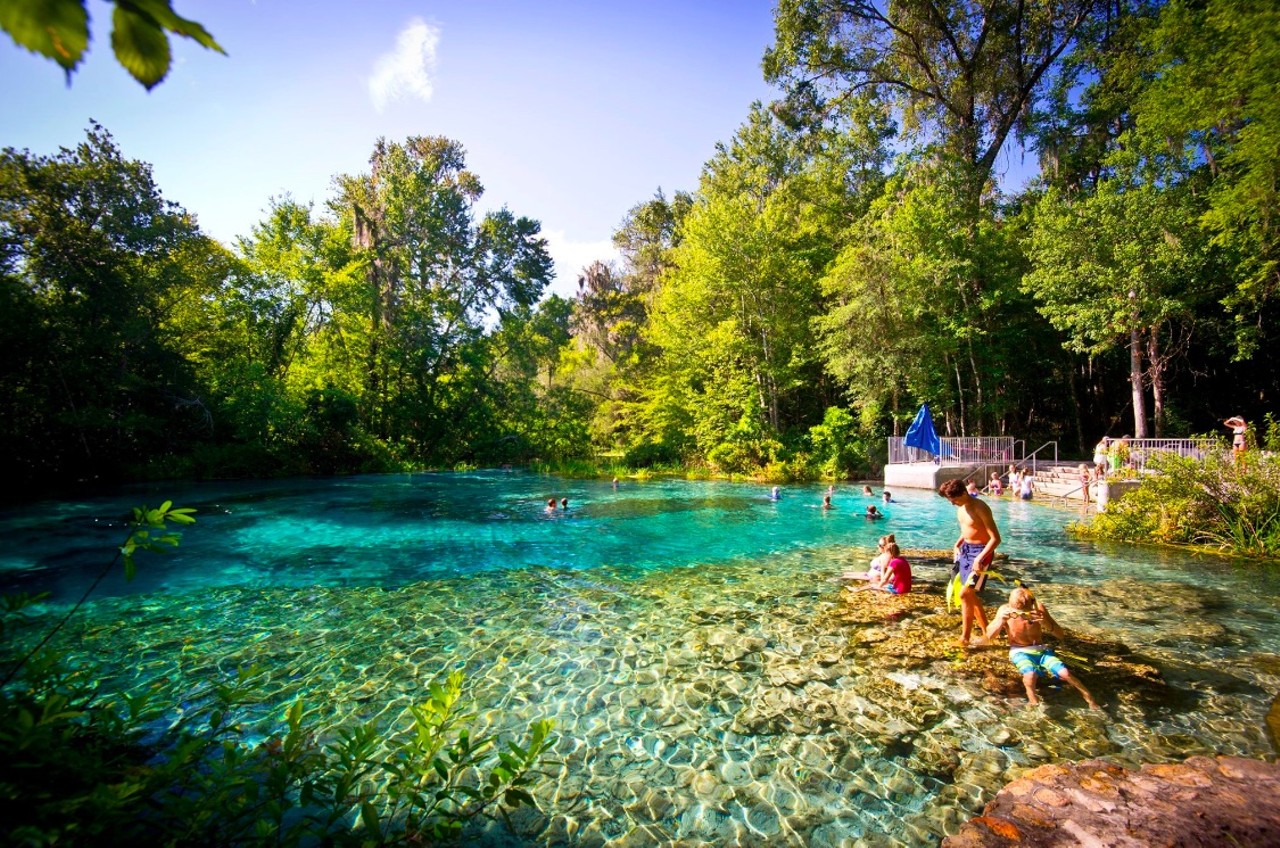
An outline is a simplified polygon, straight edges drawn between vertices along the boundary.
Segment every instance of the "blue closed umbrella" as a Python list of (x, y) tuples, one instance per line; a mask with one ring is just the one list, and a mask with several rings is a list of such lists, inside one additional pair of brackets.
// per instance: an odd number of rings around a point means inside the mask
[(935, 429), (927, 403), (921, 406), (905, 435), (903, 443), (907, 446), (917, 448), (935, 455), (941, 455), (941, 443)]

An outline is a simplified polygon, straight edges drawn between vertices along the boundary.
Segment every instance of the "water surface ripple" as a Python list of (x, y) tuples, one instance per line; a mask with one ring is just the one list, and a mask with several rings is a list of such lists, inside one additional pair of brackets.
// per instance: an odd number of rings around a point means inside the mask
[[(1280, 686), (1280, 577), (1275, 568), (1210, 557), (1071, 541), (1061, 529), (1074, 512), (1006, 500), (993, 505), (1012, 560), (1003, 568), (1030, 581), (1068, 629), (1126, 644), (1162, 673), (1168, 694), (1157, 702), (1121, 690), (1096, 690), (1108, 709), (1090, 713), (1069, 688), (1043, 687), (1047, 706), (1031, 710), (955, 673), (952, 657), (901, 665), (867, 650), (868, 630), (839, 623), (841, 570), (862, 567), (878, 534), (893, 531), (906, 548), (946, 548), (956, 537), (951, 507), (931, 493), (895, 492), (884, 522), (866, 522), (860, 487), (839, 487), (830, 512), (819, 509), (824, 486), (793, 486), (773, 503), (765, 486), (712, 482), (582, 482), (518, 473), (478, 472), (194, 486), (162, 494), (200, 512), (177, 554), (141, 559), (138, 581), (109, 580), (69, 633), (66, 642), (110, 684), (133, 688), (161, 680), (180, 704), (255, 663), (268, 701), (245, 717), (259, 737), (277, 732), (281, 704), (299, 696), (324, 717), (401, 720), (429, 682), (447, 669), (464, 669), (482, 721), (503, 733), (521, 732), (533, 718), (554, 717), (561, 740), (551, 772), (537, 791), (544, 810), (517, 815), (518, 836), (492, 831), (483, 838), (534, 845), (933, 845), (1029, 766), (1101, 755), (1126, 765), (1213, 753), (1273, 758), (1263, 719)], [(162, 498), (140, 488), (109, 499), (8, 510), (0, 518), (9, 545), (0, 560), (3, 591), (54, 589), (50, 613), (76, 598), (120, 539), (128, 506)], [(920, 566), (926, 592), (939, 590), (944, 574), (939, 566)], [(569, 510), (546, 510), (551, 496), (569, 498)], [(889, 616), (876, 630), (901, 625)]]

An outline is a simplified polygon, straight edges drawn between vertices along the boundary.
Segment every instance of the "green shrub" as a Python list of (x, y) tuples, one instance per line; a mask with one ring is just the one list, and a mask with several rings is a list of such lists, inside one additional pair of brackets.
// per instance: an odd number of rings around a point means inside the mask
[(1202, 459), (1160, 453), (1149, 460), (1146, 467), (1156, 473), (1145, 475), (1137, 489), (1112, 503), (1088, 525), (1072, 525), (1073, 531), (1086, 536), (1120, 541), (1207, 545), (1233, 553), (1270, 557), (1280, 556), (1280, 457), (1247, 451), (1237, 463), (1227, 452), (1215, 452)]
[(848, 479), (855, 476), (863, 476), (870, 470), (866, 442), (859, 436), (859, 424), (847, 410), (837, 407), (830, 407), (825, 410), (823, 423), (810, 428), (808, 435), (813, 451), (813, 463), (817, 465), (818, 472), (824, 479)]
[(642, 469), (678, 465), (681, 460), (679, 452), (670, 446), (662, 442), (642, 441), (630, 447), (623, 456), (623, 464), (631, 468)]

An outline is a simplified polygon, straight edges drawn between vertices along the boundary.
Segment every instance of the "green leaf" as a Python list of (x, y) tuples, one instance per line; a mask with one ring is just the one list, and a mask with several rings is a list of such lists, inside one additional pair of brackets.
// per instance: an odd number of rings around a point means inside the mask
[(118, 0), (120, 5), (129, 7), (141, 15), (149, 17), (160, 27), (181, 36), (193, 39), (203, 47), (225, 54), (222, 48), (204, 28), (201, 24), (181, 17), (174, 12), (169, 0)]
[(0, 28), (9, 33), (17, 45), (56, 61), (66, 71), (69, 81), (71, 73), (80, 62), (89, 42), (88, 17), (83, 0), (4, 0), (0, 5)]
[(374, 833), (379, 833), (379, 818), (376, 810), (370, 802), (366, 801), (361, 804), (361, 821), (365, 828)]
[(522, 805), (528, 805), (536, 808), (537, 804), (531, 795), (523, 789), (510, 788), (504, 794), (504, 800), (507, 805), (514, 807), (518, 807)]
[(142, 15), (127, 5), (118, 4), (113, 14), (112, 47), (119, 62), (139, 82), (149, 90), (161, 81), (167, 75), (171, 62), (170, 49), (167, 36), (151, 17)]

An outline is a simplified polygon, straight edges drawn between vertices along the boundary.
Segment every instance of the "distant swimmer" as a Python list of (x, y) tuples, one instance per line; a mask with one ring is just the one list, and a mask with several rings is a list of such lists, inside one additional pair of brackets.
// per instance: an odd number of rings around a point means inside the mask
[(553, 512), (557, 509), (557, 504), (556, 499), (553, 497), (548, 499), (546, 510), (549, 512)]
[(778, 501), (780, 498), (780, 487), (774, 485), (768, 498), (773, 501)]
[(863, 492), (865, 496), (874, 496), (873, 489), (868, 485), (864, 485)]
[(829, 495), (824, 495), (822, 506), (823, 510), (829, 510), (833, 507), (831, 499), (831, 495), (827, 494)]
[(560, 505), (563, 510), (567, 510), (569, 507), (569, 502), (567, 497), (561, 499)]
[(871, 504), (866, 507), (865, 517), (870, 520), (878, 520), (884, 517), (884, 514), (878, 510), (874, 504)]

